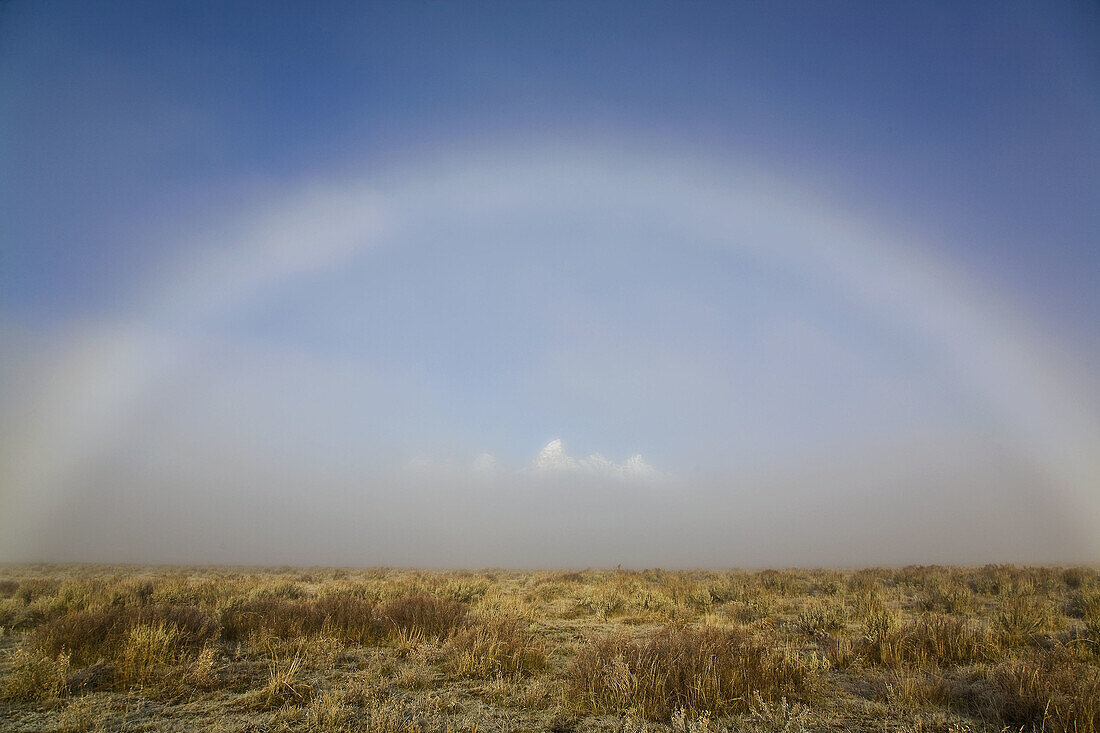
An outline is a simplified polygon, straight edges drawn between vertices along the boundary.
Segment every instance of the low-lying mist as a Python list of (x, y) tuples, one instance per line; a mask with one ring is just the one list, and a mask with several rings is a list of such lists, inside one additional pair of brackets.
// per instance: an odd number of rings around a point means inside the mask
[(74, 498), (27, 532), (7, 538), (5, 553), (10, 559), (195, 564), (228, 564), (466, 567), (720, 567), (897, 565), (914, 563), (1069, 562), (1088, 560), (1088, 538), (1075, 533), (1065, 508), (1044, 495), (1042, 476), (1008, 455), (987, 455), (980, 466), (973, 457), (942, 447), (854, 459), (843, 457), (736, 475), (658, 476), (640, 479), (562, 471), (419, 469), (357, 475), (312, 474), (213, 455), (170, 470), (139, 460), (115, 457), (84, 478), (87, 490), (66, 492)]

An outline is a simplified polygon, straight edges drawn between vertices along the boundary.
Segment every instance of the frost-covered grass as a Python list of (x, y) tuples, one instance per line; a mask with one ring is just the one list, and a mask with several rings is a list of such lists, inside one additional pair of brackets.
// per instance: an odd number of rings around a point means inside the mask
[(34, 565), (0, 567), (0, 730), (345, 730), (420, 731), (570, 730), (645, 731), (800, 730), (1095, 731), (1100, 720), (1100, 574), (1092, 568), (912, 567), (899, 569), (743, 571), (427, 571), (387, 569), (187, 568)]

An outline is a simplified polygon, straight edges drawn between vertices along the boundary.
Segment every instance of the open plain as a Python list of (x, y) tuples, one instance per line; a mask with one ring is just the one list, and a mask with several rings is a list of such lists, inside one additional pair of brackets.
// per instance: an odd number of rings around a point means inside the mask
[(909, 567), (899, 569), (719, 571), (609, 570), (553, 571), (175, 567), (20, 565), (0, 569), (0, 717), (6, 730), (83, 731), (87, 730), (548, 731), (797, 731), (801, 730), (932, 731), (1095, 731), (1100, 720), (1100, 574), (1091, 568)]

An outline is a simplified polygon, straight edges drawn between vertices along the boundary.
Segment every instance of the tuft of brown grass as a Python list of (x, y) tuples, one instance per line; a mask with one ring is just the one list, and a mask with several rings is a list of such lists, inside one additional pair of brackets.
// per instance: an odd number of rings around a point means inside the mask
[(608, 636), (589, 642), (576, 656), (566, 675), (573, 699), (584, 711), (601, 712), (634, 709), (650, 720), (669, 721), (674, 711), (682, 710), (692, 717), (706, 713), (721, 714), (748, 711), (754, 690), (771, 699), (798, 691), (806, 680), (806, 670), (763, 646), (743, 630), (727, 628), (666, 628), (636, 640), (621, 636)]
[(57, 591), (61, 584), (60, 580), (55, 578), (29, 578), (21, 581), (15, 593), (16, 597), (22, 600), (26, 605), (54, 595)]
[(943, 677), (935, 673), (931, 674), (905, 667), (890, 671), (881, 682), (881, 695), (887, 704), (904, 709), (914, 709), (930, 705), (943, 705), (948, 701), (950, 693), (945, 684)]
[(55, 655), (64, 651), (72, 655), (73, 664), (87, 665), (102, 657), (113, 657), (125, 662), (126, 649), (132, 629), (155, 626), (174, 628), (175, 643), (184, 649), (198, 650), (208, 642), (217, 638), (220, 630), (218, 622), (211, 612), (194, 606), (150, 606), (137, 608), (124, 606), (76, 612), (50, 621), (37, 628), (34, 634), (34, 644), (47, 654)]
[(0, 598), (0, 627), (8, 629), (15, 627), (24, 611), (24, 604), (17, 599), (11, 598)]
[(130, 629), (120, 654), (120, 670), (125, 681), (130, 684), (146, 682), (164, 667), (174, 663), (180, 652), (181, 631), (175, 624), (162, 622), (136, 625)]
[(224, 638), (229, 641), (244, 640), (259, 632), (266, 636), (287, 640), (325, 633), (344, 640), (364, 644), (376, 642), (385, 636), (386, 628), (376, 616), (373, 602), (365, 599), (344, 595), (304, 600), (289, 600), (269, 595), (262, 595), (252, 600), (232, 602), (221, 609), (220, 618)]
[(441, 638), (458, 629), (466, 622), (468, 611), (466, 604), (452, 600), (441, 600), (427, 594), (411, 594), (389, 601), (378, 610), (378, 616), (388, 628), (398, 635), (404, 634), (428, 638)]
[(1093, 665), (1080, 663), (1068, 649), (1063, 647), (1039, 653), (1030, 659), (1007, 661), (997, 666), (990, 677), (999, 691), (998, 714), (1005, 723), (1015, 727), (1030, 726), (1054, 733), (1095, 733), (1100, 727), (1100, 669)]
[(260, 694), (261, 706), (270, 709), (289, 704), (296, 705), (304, 705), (309, 703), (313, 696), (314, 689), (302, 679), (304, 659), (299, 648), (290, 656), (281, 656), (276, 649), (272, 647), (269, 651), (267, 681)]
[(847, 612), (843, 605), (836, 603), (811, 603), (799, 611), (796, 621), (797, 626), (804, 634), (812, 636), (824, 632), (835, 632), (845, 628), (847, 621)]
[(1071, 595), (1065, 605), (1066, 614), (1071, 617), (1085, 619), (1093, 618), (1100, 619), (1100, 588), (1079, 589)]
[(976, 663), (995, 659), (1001, 649), (995, 637), (985, 625), (972, 619), (936, 613), (927, 613), (903, 625), (898, 615), (890, 611), (883, 611), (872, 615), (867, 619), (863, 636), (857, 648), (863, 659), (872, 664), (893, 667), (905, 665), (922, 666), (953, 666)]
[(516, 619), (504, 619), (486, 623), (472, 623), (454, 633), (446, 644), (446, 665), (448, 672), (454, 676), (479, 678), (524, 676), (536, 673), (546, 667), (547, 659), (544, 647), (532, 631)]
[(929, 661), (942, 666), (949, 666), (987, 661), (997, 657), (999, 646), (988, 629), (980, 623), (968, 618), (935, 614), (925, 614), (902, 631), (905, 658), (911, 662), (919, 663)]
[(70, 664), (69, 656), (63, 653), (53, 656), (38, 654), (22, 649), (16, 649), (11, 658), (11, 667), (3, 682), (3, 695), (7, 700), (27, 702), (38, 702), (56, 699), (66, 693), (66, 681)]
[(1072, 567), (1064, 569), (1062, 576), (1064, 582), (1070, 589), (1079, 589), (1086, 584), (1093, 583), (1097, 580), (1097, 572), (1081, 567)]
[(999, 634), (1002, 644), (1009, 647), (1026, 645), (1034, 642), (1041, 634), (1057, 629), (1061, 624), (1056, 610), (1044, 599), (1034, 596), (1012, 595), (1004, 598), (993, 618), (994, 624)]
[(94, 700), (88, 697), (75, 697), (70, 700), (58, 717), (59, 728), (62, 733), (83, 733), (98, 729), (98, 724), (102, 711)]
[(881, 610), (869, 614), (864, 625), (864, 633), (861, 640), (860, 649), (862, 656), (872, 664), (891, 665), (901, 662), (904, 657), (903, 644), (899, 631), (900, 622), (897, 614), (889, 610)]
[(939, 612), (951, 614), (965, 614), (971, 612), (975, 606), (975, 601), (971, 589), (964, 584), (939, 579), (930, 583), (926, 591), (919, 596), (918, 603), (921, 609), (927, 612)]
[(282, 580), (260, 586), (252, 590), (249, 598), (255, 600), (264, 599), (291, 600), (299, 600), (306, 597), (306, 593), (303, 587), (299, 583), (291, 581)]
[(202, 690), (212, 689), (216, 686), (219, 666), (219, 661), (216, 649), (213, 645), (206, 645), (199, 653), (189, 667), (186, 678), (188, 682), (196, 688)]

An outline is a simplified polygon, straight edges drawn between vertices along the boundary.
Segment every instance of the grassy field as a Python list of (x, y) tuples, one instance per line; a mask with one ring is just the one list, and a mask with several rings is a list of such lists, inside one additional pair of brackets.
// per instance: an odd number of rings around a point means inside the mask
[(983, 731), (1028, 730), (1093, 732), (1100, 721), (1100, 574), (1092, 568), (910, 567), (904, 569), (741, 571), (430, 571), (387, 569), (280, 569), (22, 565), (0, 567), (0, 725), (5, 730), (129, 730), (616, 731), (776, 731), (827, 730)]

